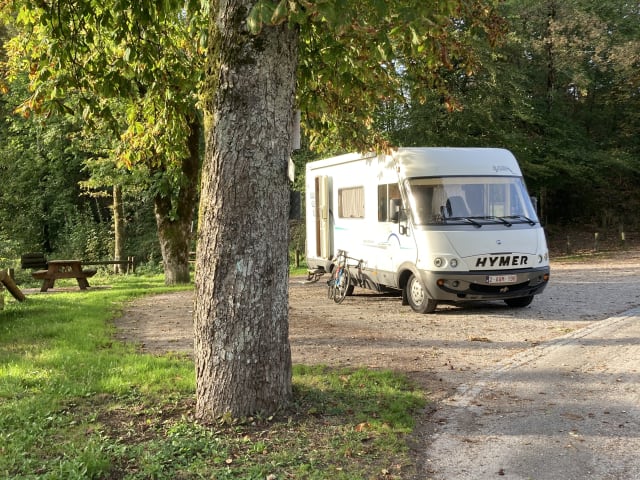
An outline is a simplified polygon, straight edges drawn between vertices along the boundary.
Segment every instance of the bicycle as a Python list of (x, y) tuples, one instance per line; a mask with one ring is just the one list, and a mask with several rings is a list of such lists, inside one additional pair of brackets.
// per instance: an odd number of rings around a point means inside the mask
[[(328, 286), (328, 298), (333, 299), (335, 303), (341, 303), (347, 295), (351, 295), (354, 289), (356, 283), (362, 287), (362, 275), (361, 271), (363, 261), (347, 256), (346, 250), (338, 250), (337, 256), (333, 258), (334, 266), (331, 275), (331, 279), (327, 282)], [(352, 266), (358, 269), (356, 276), (354, 277), (350, 269)], [(357, 264), (349, 265), (349, 260), (357, 261)]]

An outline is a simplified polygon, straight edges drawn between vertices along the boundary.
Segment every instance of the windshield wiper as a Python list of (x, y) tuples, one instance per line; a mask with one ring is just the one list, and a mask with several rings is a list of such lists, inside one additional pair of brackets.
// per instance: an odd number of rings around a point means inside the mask
[(469, 217), (444, 217), (443, 219), (446, 224), (449, 220), (458, 221), (463, 221), (467, 222), (471, 224), (475, 227), (480, 229), (483, 225)]
[(527, 223), (531, 226), (536, 226), (537, 222), (526, 216), (522, 215), (512, 215), (505, 218), (516, 219), (521, 220)]
[(471, 217), (480, 220), (486, 220), (495, 221), (503, 224), (508, 227), (512, 227), (512, 223), (508, 221), (503, 217), (491, 216), (484, 216), (480, 217)]

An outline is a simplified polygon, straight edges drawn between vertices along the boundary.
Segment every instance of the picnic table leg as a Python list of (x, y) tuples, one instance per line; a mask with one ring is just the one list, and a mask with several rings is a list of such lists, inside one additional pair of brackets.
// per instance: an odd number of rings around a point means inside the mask
[(77, 277), (77, 281), (80, 289), (82, 290), (86, 290), (89, 285), (88, 280), (85, 278), (81, 277)]
[(53, 288), (54, 286), (55, 279), (53, 278), (45, 278), (43, 281), (43, 283), (40, 291), (42, 292), (46, 292), (49, 288)]

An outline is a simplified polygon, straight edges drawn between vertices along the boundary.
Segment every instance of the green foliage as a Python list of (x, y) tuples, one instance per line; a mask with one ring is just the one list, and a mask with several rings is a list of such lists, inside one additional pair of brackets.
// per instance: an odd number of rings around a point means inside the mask
[(125, 220), (126, 239), (124, 251), (129, 256), (134, 256), (137, 262), (154, 265), (162, 265), (162, 257), (158, 241), (157, 228), (154, 213), (153, 202), (144, 195), (138, 195), (133, 191), (128, 191), (125, 197)]
[(474, 69), (476, 60), (470, 46), (473, 39), (481, 35), (491, 42), (501, 33), (502, 24), (490, 1), (449, 0), (435, 4), (416, 0), (346, 2), (337, 0), (315, 1), (284, 1), (260, 0), (249, 15), (249, 26), (255, 32), (266, 25), (279, 23), (286, 20), (300, 30), (298, 77), (298, 104), (304, 114), (304, 123), (313, 148), (326, 151), (337, 148), (363, 150), (389, 147), (385, 134), (374, 126), (374, 113), (381, 104), (405, 102), (403, 78), (410, 76), (418, 87), (410, 92), (416, 98), (424, 98), (425, 86), (447, 96), (449, 89), (443, 74), (447, 72), (466, 72)]
[(65, 226), (76, 214), (91, 215), (92, 206), (87, 198), (81, 197), (78, 182), (85, 177), (81, 170), (81, 164), (87, 153), (78, 148), (74, 141), (80, 131), (79, 125), (71, 117), (58, 117), (36, 122), (10, 115), (11, 108), (15, 106), (24, 83), (16, 79), (10, 94), (5, 96), (1, 105), (2, 123), (8, 134), (5, 141), (0, 144), (0, 170), (3, 180), (3, 187), (0, 193), (0, 231), (19, 242), (23, 249), (49, 252), (55, 249)]
[[(286, 21), (299, 29), (299, 101), (306, 130), (313, 147), (327, 154), (392, 145), (504, 146), (514, 151), (522, 163), (531, 193), (539, 198), (544, 220), (551, 223), (588, 222), (603, 226), (636, 223), (640, 200), (636, 187), (640, 177), (639, 40), (638, 12), (634, 5), (623, 1), (574, 0), (563, 2), (509, 0), (494, 7), (492, 2), (448, 1), (435, 5), (414, 0), (367, 2), (263, 0), (250, 12), (248, 22), (253, 31)], [(127, 186), (129, 214), (127, 252), (159, 262), (151, 200), (154, 194), (178, 197), (185, 180), (174, 161), (185, 153), (185, 127), (198, 102), (198, 89), (202, 81), (207, 16), (194, 1), (185, 12), (181, 2), (143, 2), (138, 9), (125, 8), (121, 0), (98, 4), (93, 0), (59, 3), (8, 2), (3, 8), (15, 7), (20, 32), (0, 27), (0, 39), (10, 54), (6, 66), (4, 49), (0, 49), (0, 71), (10, 76), (0, 84), (0, 138), (10, 139), (0, 145), (0, 170), (4, 183), (0, 198), (0, 232), (19, 243), (14, 249), (74, 249), (62, 233), (92, 217), (101, 233), (110, 216), (107, 197), (92, 200), (79, 194), (75, 181), (100, 192), (114, 180)], [(35, 123), (10, 116), (16, 107), (26, 115), (33, 111), (74, 111), (90, 122), (96, 138), (88, 138), (77, 119), (68, 117), (40, 119)], [(304, 164), (310, 157), (297, 156), (298, 176), (294, 188), (301, 190)], [(132, 171), (115, 167), (116, 161), (140, 167)]]
[[(175, 162), (188, 155), (186, 142), (175, 140), (188, 138), (188, 116), (192, 115), (197, 101), (196, 93), (202, 74), (202, 53), (199, 42), (203, 28), (203, 19), (196, 10), (193, 15), (185, 15), (183, 2), (138, 2), (133, 10), (127, 2), (115, 0), (108, 3), (91, 0), (35, 5), (29, 2), (15, 2), (11, 3), (20, 32), (8, 45), (11, 72), (29, 71), (32, 95), (20, 108), (24, 111), (71, 111), (66, 101), (69, 92), (81, 93), (79, 109), (85, 121), (97, 116), (110, 122), (119, 134), (126, 124), (118, 157), (127, 167), (136, 164), (158, 165)], [(114, 109), (108, 99), (118, 99), (125, 108)]]
[[(3, 180), (3, 187), (0, 191), (0, 232), (6, 240), (3, 244), (7, 260), (0, 267), (9, 266), (26, 251), (43, 251), (59, 258), (71, 256), (76, 258), (93, 259), (112, 258), (113, 242), (110, 190), (101, 189), (97, 178), (118, 178), (129, 187), (126, 191), (126, 216), (129, 220), (127, 226), (129, 232), (125, 252), (138, 258), (160, 257), (152, 203), (143, 189), (134, 187), (136, 183), (142, 184), (141, 180), (133, 179), (134, 175), (114, 171), (113, 162), (97, 161), (107, 148), (103, 143), (111, 138), (103, 129), (103, 137), (88, 134), (79, 120), (70, 116), (55, 116), (48, 118), (26, 118), (12, 114), (24, 93), (25, 79), (18, 78), (12, 82), (10, 91), (0, 98), (0, 128), (7, 132), (6, 141), (0, 144), (0, 170)], [(90, 179), (86, 167), (89, 163), (93, 175), (100, 165), (104, 169)], [(86, 195), (85, 185), (91, 187), (94, 195)]]
[(60, 257), (69, 258), (78, 258), (88, 260), (97, 260), (111, 258), (113, 250), (113, 236), (111, 224), (103, 222), (97, 223), (90, 215), (77, 212), (73, 215), (69, 215), (69, 220), (64, 226), (61, 232), (61, 239), (56, 246), (55, 251)]
[(4, 478), (167, 478), (265, 478), (269, 476), (317, 479), (336, 474), (338, 478), (371, 478), (388, 469), (387, 478), (398, 478), (411, 467), (404, 438), (413, 428), (412, 416), (425, 403), (422, 394), (403, 378), (389, 372), (298, 366), (294, 369), (294, 404), (270, 418), (255, 417), (203, 425), (193, 421), (194, 367), (192, 359), (174, 355), (142, 355), (134, 347), (114, 340), (112, 318), (120, 313), (124, 302), (143, 294), (167, 292), (161, 276), (130, 275), (125, 277), (94, 277), (93, 286), (109, 280), (110, 288), (46, 295), (29, 295), (24, 303), (10, 301), (0, 313), (0, 474)]
[(0, 266), (6, 268), (12, 266), (13, 260), (19, 257), (20, 253), (20, 243), (14, 238), (8, 237), (6, 233), (0, 232)]

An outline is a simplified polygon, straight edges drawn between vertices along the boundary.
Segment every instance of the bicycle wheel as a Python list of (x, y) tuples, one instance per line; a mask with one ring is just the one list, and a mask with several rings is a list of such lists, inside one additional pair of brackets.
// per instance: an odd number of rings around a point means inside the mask
[(334, 302), (339, 304), (343, 301), (346, 296), (350, 286), (351, 280), (351, 275), (349, 270), (347, 266), (339, 268), (339, 270), (335, 288), (335, 293), (333, 298)]
[(331, 277), (327, 282), (328, 288), (327, 292), (327, 296), (330, 300), (335, 298), (336, 290), (336, 286), (338, 270), (337, 268), (332, 272)]

